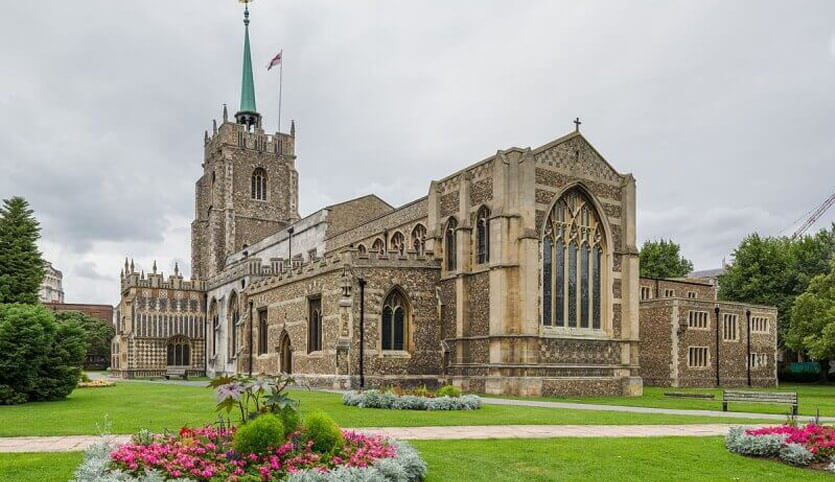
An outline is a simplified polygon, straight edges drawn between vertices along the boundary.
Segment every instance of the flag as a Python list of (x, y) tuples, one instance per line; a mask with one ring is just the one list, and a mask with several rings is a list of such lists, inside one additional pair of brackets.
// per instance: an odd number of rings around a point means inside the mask
[(269, 63), (267, 67), (268, 72), (272, 67), (273, 67), (280, 64), (282, 60), (283, 48)]

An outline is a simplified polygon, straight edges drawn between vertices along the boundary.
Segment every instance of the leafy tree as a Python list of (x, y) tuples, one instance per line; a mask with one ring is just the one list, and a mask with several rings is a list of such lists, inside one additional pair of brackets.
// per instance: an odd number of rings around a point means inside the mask
[(86, 334), (86, 338), (87, 368), (92, 367), (100, 361), (109, 362), (111, 354), (111, 341), (115, 335), (115, 331), (111, 324), (99, 319), (77, 311), (67, 311), (55, 313), (56, 320), (60, 323), (72, 322), (77, 324), (82, 327)]
[(648, 278), (668, 278), (681, 277), (685, 276), (692, 271), (693, 265), (691, 261), (680, 255), (680, 246), (672, 240), (666, 240), (662, 239), (658, 241), (645, 241), (640, 250), (640, 276)]
[(0, 306), (0, 404), (12, 404), (43, 400), (55, 400), (65, 398), (77, 385), (86, 352), (86, 337), (83, 329), (76, 322), (56, 323), (53, 313), (39, 305), (9, 304)]
[(819, 275), (812, 279), (806, 291), (796, 298), (791, 314), (791, 325), (785, 337), (785, 344), (797, 352), (805, 352), (815, 360), (823, 360), (835, 358), (835, 263), (827, 275)]
[(796, 298), (806, 290), (812, 277), (829, 272), (829, 264), (835, 253), (835, 224), (831, 230), (822, 230), (814, 235), (795, 240), (785, 237), (762, 237), (757, 234), (748, 235), (733, 253), (734, 261), (719, 278), (719, 299), (776, 306), (778, 310), (778, 339), (782, 345), (792, 320), (792, 308)]
[(44, 264), (36, 243), (40, 236), (40, 226), (26, 200), (20, 197), (3, 200), (3, 207), (0, 207), (0, 303), (24, 303), (33, 304), (38, 302), (38, 293), (44, 274)]

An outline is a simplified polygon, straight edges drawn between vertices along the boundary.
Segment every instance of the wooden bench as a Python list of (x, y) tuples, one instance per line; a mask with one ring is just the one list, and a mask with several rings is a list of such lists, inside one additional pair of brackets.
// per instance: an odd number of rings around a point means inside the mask
[(792, 407), (792, 415), (797, 416), (798, 412), (798, 398), (796, 392), (768, 392), (746, 391), (735, 391), (727, 390), (723, 392), (723, 398), (722, 402), (724, 411), (728, 411), (728, 402), (762, 403), (785, 404), (790, 404)]
[(688, 398), (699, 399), (714, 400), (716, 395), (712, 394), (698, 393), (683, 392), (665, 392), (664, 396), (668, 397), (677, 398)]
[(166, 380), (170, 380), (172, 376), (173, 377), (180, 377), (184, 380), (187, 380), (188, 375), (187, 372), (187, 367), (170, 366), (166, 368), (166, 372), (164, 376)]

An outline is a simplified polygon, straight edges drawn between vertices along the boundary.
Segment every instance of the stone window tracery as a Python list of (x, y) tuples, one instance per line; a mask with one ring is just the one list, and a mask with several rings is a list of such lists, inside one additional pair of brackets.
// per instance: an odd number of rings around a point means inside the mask
[(254, 170), (251, 181), (251, 195), (252, 199), (256, 200), (267, 201), (267, 178), (266, 171), (262, 168), (259, 167)]
[(385, 253), (385, 245), (381, 238), (376, 238), (373, 243), (371, 251), (379, 256), (383, 256)]
[(425, 252), (425, 248), (426, 228), (421, 224), (417, 224), (413, 229), (411, 235), (412, 247), (418, 255), (423, 255)]
[(542, 321), (545, 326), (575, 329), (601, 329), (604, 291), (602, 287), (605, 270), (604, 263), (605, 236), (599, 214), (587, 196), (577, 187), (566, 192), (555, 204), (548, 216), (544, 230), (542, 245), (542, 263)]
[(167, 365), (172, 366), (191, 366), (191, 348), (188, 340), (184, 337), (176, 337), (168, 341), (167, 348)]
[(381, 347), (384, 350), (394, 350), (401, 351), (406, 349), (406, 341), (408, 313), (408, 305), (405, 297), (399, 289), (395, 289), (386, 297), (382, 312)]
[(405, 239), (404, 235), (398, 231), (392, 235), (391, 240), (391, 248), (396, 251), (397, 251), (400, 256), (404, 255), (406, 246)]
[(228, 353), (228, 358), (231, 359), (237, 355), (238, 349), (238, 323), (240, 319), (240, 310), (239, 310), (237, 294), (233, 292), (230, 298), (229, 304), (228, 329), (229, 346)]
[(450, 217), (445, 230), (444, 243), (445, 264), (447, 271), (455, 271), (457, 266), (456, 241), (456, 237), (457, 221), (454, 217)]
[(490, 240), (489, 239), (489, 225), (490, 209), (483, 205), (477, 212), (476, 221), (476, 240), (477, 264), (489, 263)]

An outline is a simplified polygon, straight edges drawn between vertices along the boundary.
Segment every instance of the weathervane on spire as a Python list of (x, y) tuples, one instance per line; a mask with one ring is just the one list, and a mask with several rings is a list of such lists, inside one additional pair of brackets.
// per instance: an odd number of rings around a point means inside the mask
[(244, 24), (247, 25), (249, 24), (249, 17), (248, 4), (255, 0), (238, 0), (239, 2), (245, 4), (244, 19)]

